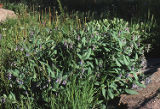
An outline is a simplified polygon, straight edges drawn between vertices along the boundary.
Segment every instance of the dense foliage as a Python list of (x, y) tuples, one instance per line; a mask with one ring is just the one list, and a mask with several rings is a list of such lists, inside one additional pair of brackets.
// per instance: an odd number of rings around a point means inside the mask
[(0, 92), (0, 98), (1, 102), (0, 107), (8, 109), (9, 108), (21, 108), (28, 109), (35, 108), (68, 109), (72, 109), (107, 108), (107, 104), (109, 100), (113, 99), (123, 93), (134, 94), (138, 93), (131, 89), (133, 84), (143, 87), (146, 87), (140, 83), (139, 79), (136, 73), (142, 67), (141, 64), (143, 62), (144, 52), (148, 51), (146, 40), (151, 36), (150, 32), (155, 25), (154, 19), (150, 14), (147, 21), (141, 22), (133, 22), (131, 23), (119, 18), (109, 19), (109, 17), (104, 19), (87, 21), (87, 18), (82, 15), (83, 19), (79, 19), (77, 14), (68, 15), (64, 13), (62, 7), (60, 9), (62, 14), (60, 16), (56, 10), (52, 18), (51, 16), (50, 7), (48, 12), (39, 13), (32, 8), (33, 12), (27, 12), (28, 7), (22, 4), (14, 5), (16, 4), (8, 4), (7, 7), (18, 12), (18, 20), (9, 20), (6, 22), (0, 24)]

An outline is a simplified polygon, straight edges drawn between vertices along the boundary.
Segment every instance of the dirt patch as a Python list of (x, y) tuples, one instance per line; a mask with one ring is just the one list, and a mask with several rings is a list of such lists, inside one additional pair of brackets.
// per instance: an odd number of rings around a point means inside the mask
[[(157, 72), (153, 73), (149, 78), (150, 79), (145, 81), (141, 82), (145, 84), (147, 81), (148, 83), (147, 84), (146, 88), (138, 88), (134, 89), (139, 93), (136, 95), (131, 95), (123, 94), (120, 96), (120, 100), (119, 104), (122, 105), (127, 105), (126, 109), (160, 109), (160, 89), (159, 91), (160, 87), (160, 68), (158, 68)], [(150, 81), (149, 83), (148, 81)]]

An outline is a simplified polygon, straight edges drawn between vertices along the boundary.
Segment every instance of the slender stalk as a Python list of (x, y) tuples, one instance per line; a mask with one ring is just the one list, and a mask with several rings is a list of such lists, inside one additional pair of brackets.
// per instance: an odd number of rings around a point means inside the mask
[(51, 24), (51, 20), (52, 16), (51, 12), (51, 8), (49, 6), (49, 27)]

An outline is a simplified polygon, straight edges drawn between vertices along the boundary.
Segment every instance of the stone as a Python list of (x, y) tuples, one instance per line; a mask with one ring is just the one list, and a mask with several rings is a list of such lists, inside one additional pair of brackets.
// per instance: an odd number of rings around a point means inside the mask
[(16, 13), (15, 15), (14, 11), (8, 10), (9, 9), (0, 8), (0, 22), (3, 22), (7, 20), (5, 19), (13, 19), (17, 18)]
[(160, 97), (159, 93), (160, 89), (160, 68), (157, 68), (157, 72), (154, 72), (150, 77), (151, 81), (147, 86), (146, 84), (146, 88), (141, 89), (143, 90), (138, 89), (134, 89), (139, 93), (136, 95), (132, 95), (122, 94), (120, 97), (119, 105), (125, 105), (127, 106), (126, 109), (160, 109), (159, 106), (160, 108), (160, 100), (159, 95)]

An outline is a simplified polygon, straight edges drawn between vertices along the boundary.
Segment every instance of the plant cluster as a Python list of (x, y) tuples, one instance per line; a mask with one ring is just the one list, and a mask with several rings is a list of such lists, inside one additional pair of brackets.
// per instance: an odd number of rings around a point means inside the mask
[[(69, 96), (68, 94), (78, 93), (76, 92), (67, 92), (72, 87), (68, 84), (77, 85), (77, 83), (72, 83), (78, 81), (83, 80), (88, 81), (89, 77), (89, 83), (92, 82), (91, 88), (98, 88), (97, 92), (92, 92), (92, 91), (96, 89), (91, 90), (90, 97), (93, 99), (89, 99), (85, 102), (91, 103), (95, 102), (92, 97), (97, 96), (97, 99), (103, 103), (115, 97), (124, 92), (131, 93), (137, 93), (129, 89), (133, 83), (140, 85), (142, 85), (138, 82), (138, 78), (136, 74), (139, 68), (139, 64), (141, 61), (141, 57), (143, 53), (143, 45), (141, 45), (139, 25), (133, 25), (131, 26), (126, 22), (121, 19), (117, 19), (109, 20), (105, 19), (101, 21), (92, 21), (88, 23), (81, 28), (73, 29), (71, 26), (68, 31), (60, 30), (64, 28), (49, 28), (45, 27), (42, 31), (39, 27), (34, 27), (29, 29), (28, 36), (22, 40), (17, 44), (13, 47), (10, 48), (10, 60), (5, 67), (3, 74), (4, 79), (2, 80), (5, 84), (5, 90), (2, 90), (3, 94), (1, 97), (1, 100), (5, 99), (7, 101), (2, 103), (6, 104), (5, 106), (11, 102), (11, 106), (17, 106), (21, 100), (22, 104), (18, 106), (25, 108), (25, 106), (51, 108), (49, 104), (55, 102), (52, 100), (58, 100), (55, 98), (57, 95), (60, 101), (56, 101), (64, 103), (59, 97), (64, 96), (60, 94), (63, 92)], [(79, 78), (78, 80), (74, 81), (71, 79), (74, 77)], [(57, 41), (54, 39), (61, 37), (61, 40)], [(82, 92), (90, 89), (85, 89), (81, 88)], [(69, 101), (69, 97), (68, 99), (64, 102), (70, 102)], [(133, 78), (128, 75), (134, 75)], [(70, 107), (74, 106), (73, 104), (69, 105)], [(76, 98), (72, 101), (76, 102)], [(43, 106), (39, 105), (43, 102)], [(52, 106), (60, 106), (56, 105), (52, 104)], [(82, 85), (83, 83), (78, 83)]]
[(106, 108), (109, 100), (113, 99), (123, 93), (135, 94), (138, 93), (131, 89), (134, 84), (142, 87), (146, 87), (140, 83), (137, 73), (141, 67), (141, 63), (145, 52), (145, 46), (142, 42), (146, 39), (148, 35), (147, 30), (151, 28), (144, 23), (140, 24), (131, 24), (119, 18), (87, 21), (84, 17), (84, 22), (77, 18), (73, 19), (66, 15), (59, 16), (55, 11), (55, 15), (51, 15), (50, 8), (49, 9), (48, 17), (46, 12), (41, 14), (34, 11), (28, 14), (24, 6), (23, 14), (19, 16), (19, 20), (10, 20), (2, 24), (0, 28), (0, 100), (1, 102), (0, 107), (5, 108), (12, 108), (33, 109), (31, 108), (71, 109)]

